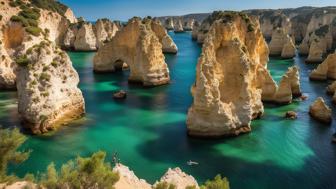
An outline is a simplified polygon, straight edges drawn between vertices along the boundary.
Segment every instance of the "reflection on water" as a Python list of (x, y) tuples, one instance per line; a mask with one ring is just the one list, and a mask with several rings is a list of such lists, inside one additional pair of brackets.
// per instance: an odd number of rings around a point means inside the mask
[[(268, 66), (273, 76), (278, 83), (288, 66), (297, 65), (301, 68), (301, 82), (303, 92), (310, 97), (305, 101), (297, 101), (287, 106), (277, 106), (270, 104), (265, 104), (265, 114), (262, 119), (253, 121), (252, 126), (253, 132), (236, 138), (216, 140), (200, 140), (187, 137), (185, 123), (187, 110), (192, 102), (190, 88), (195, 78), (195, 69), (200, 50), (200, 46), (193, 42), (189, 33), (182, 33), (178, 34), (170, 33), (179, 47), (179, 55), (166, 55), (166, 60), (170, 68), (171, 84), (153, 88), (144, 88), (138, 85), (132, 85), (127, 82), (128, 72), (119, 72), (111, 74), (92, 74), (92, 61), (93, 53), (69, 53), (75, 67), (80, 75), (81, 81), (80, 86), (85, 98), (87, 114), (86, 118), (75, 122), (68, 127), (62, 128), (52, 136), (30, 136), (23, 148), (33, 149), (30, 159), (26, 162), (16, 167), (12, 167), (12, 171), (22, 175), (27, 172), (44, 171), (47, 165), (54, 160), (57, 166), (78, 155), (88, 155), (98, 150), (105, 150), (111, 158), (114, 151), (119, 153), (122, 163), (127, 165), (143, 178), (152, 183), (165, 172), (168, 167), (174, 167), (178, 166), (201, 181), (214, 176), (219, 173), (228, 177), (232, 188), (247, 189), (273, 188), (271, 189), (298, 188), (312, 189), (319, 188), (336, 188), (336, 180), (334, 179), (336, 162), (336, 146), (332, 145), (330, 141), (334, 126), (327, 127), (311, 119), (308, 114), (309, 105), (319, 96), (323, 96), (336, 112), (331, 102), (331, 97), (324, 94), (327, 83), (315, 82), (309, 82), (308, 76), (310, 71), (317, 65), (306, 65), (303, 58), (298, 57), (293, 60), (283, 60), (272, 58)], [(19, 125), (19, 121), (16, 108), (16, 92), (1, 92), (0, 97), (0, 123), (5, 126)], [(123, 88), (129, 93), (126, 101), (115, 101), (112, 97), (112, 92)], [(285, 112), (290, 110), (298, 112), (298, 120), (285, 120), (283, 116)], [(199, 166), (190, 167), (185, 163), (189, 160), (200, 162)]]

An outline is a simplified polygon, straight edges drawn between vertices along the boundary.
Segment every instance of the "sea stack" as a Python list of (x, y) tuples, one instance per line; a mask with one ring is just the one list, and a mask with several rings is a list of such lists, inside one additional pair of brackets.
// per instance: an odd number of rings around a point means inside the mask
[(324, 99), (322, 97), (318, 97), (315, 102), (310, 106), (309, 112), (312, 117), (317, 120), (323, 123), (330, 124), (332, 121), (332, 111), (325, 103)]
[(280, 56), (283, 58), (293, 58), (295, 55), (295, 46), (290, 36), (286, 33), (285, 34), (285, 30), (280, 28), (278, 28), (273, 32), (272, 37), (272, 39), (269, 45), (270, 53), (271, 56)]
[(310, 76), (309, 76), (311, 80), (324, 80), (331, 79), (335, 80), (336, 78), (336, 53), (335, 53), (328, 55), (328, 56), (322, 63), (318, 65), (318, 67), (311, 72)]
[(74, 49), (77, 51), (96, 51), (97, 49), (97, 40), (95, 35), (93, 26), (92, 24), (87, 22), (88, 23), (83, 23), (81, 27), (78, 30), (74, 43)]
[(174, 26), (174, 31), (175, 33), (179, 33), (184, 32), (182, 21), (181, 19), (177, 19), (177, 21)]
[(263, 76), (259, 70), (264, 70), (267, 74), (266, 66), (268, 59), (268, 47), (262, 35), (258, 21), (250, 18), (246, 14), (233, 12), (227, 13), (224, 12), (221, 19), (214, 21), (203, 44), (202, 52), (197, 65), (196, 74), (196, 81), (191, 90), (194, 99), (193, 103), (188, 112), (187, 122), (188, 134), (192, 136), (203, 137), (218, 137), (230, 135), (237, 135), (251, 131), (250, 124), (252, 120), (262, 115), (264, 110), (261, 100), (262, 89), (258, 88), (259, 82)]
[(169, 18), (165, 20), (165, 28), (168, 30), (174, 30), (174, 22), (173, 18)]
[(193, 29), (193, 28), (195, 21), (194, 19), (187, 19), (189, 20), (184, 23), (184, 28), (183, 26), (184, 31), (192, 31)]
[(169, 53), (176, 54), (178, 51), (178, 49), (172, 38), (169, 36), (166, 30), (161, 24), (159, 21), (155, 20), (151, 20), (147, 18), (147, 20), (151, 22), (151, 27), (154, 32), (158, 38), (162, 46), (162, 49), (163, 53)]
[(114, 36), (112, 40), (99, 49), (94, 58), (94, 72), (112, 72), (122, 68), (123, 63), (125, 63), (129, 66), (130, 72), (129, 81), (134, 82), (139, 82), (146, 86), (155, 86), (169, 83), (170, 80), (168, 67), (165, 61), (162, 50), (162, 46), (159, 39), (151, 27), (152, 21), (153, 20), (145, 18), (143, 21), (139, 18), (132, 18), (125, 27)]

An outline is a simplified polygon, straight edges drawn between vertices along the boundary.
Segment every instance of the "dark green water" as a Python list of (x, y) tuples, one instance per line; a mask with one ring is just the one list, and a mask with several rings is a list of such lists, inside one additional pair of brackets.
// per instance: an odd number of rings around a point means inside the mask
[[(122, 162), (130, 167), (140, 177), (152, 182), (159, 178), (169, 167), (179, 166), (186, 172), (193, 175), (201, 182), (208, 178), (212, 178), (219, 173), (228, 177), (230, 181), (232, 189), (259, 189), (268, 188), (277, 189), (300, 188), (308, 189), (331, 188), (336, 188), (336, 145), (331, 144), (331, 136), (336, 126), (327, 127), (318, 123), (310, 118), (308, 114), (309, 105), (319, 96), (323, 96), (336, 112), (330, 96), (324, 95), (327, 83), (308, 82), (308, 73), (317, 65), (306, 65), (303, 58), (297, 58), (290, 61), (270, 59), (269, 68), (274, 78), (279, 81), (289, 66), (298, 65), (301, 70), (301, 82), (303, 92), (310, 97), (304, 102), (295, 101), (292, 105), (283, 106), (265, 105), (266, 112), (263, 118), (253, 122), (253, 132), (239, 137), (212, 141), (206, 140), (191, 139), (186, 136), (186, 113), (192, 101), (190, 89), (195, 77), (195, 68), (200, 51), (200, 47), (196, 43), (192, 42), (190, 34), (171, 34), (179, 49), (179, 55), (166, 55), (166, 60), (169, 66), (172, 81), (170, 85), (153, 88), (144, 88), (134, 85), (129, 85), (127, 81), (128, 72), (100, 75), (92, 73), (92, 61), (93, 53), (69, 53), (74, 65), (79, 73), (81, 80), (80, 86), (85, 98), (87, 114), (85, 120), (78, 121), (59, 130), (55, 135), (42, 137), (30, 136), (23, 148), (34, 150), (29, 160), (17, 167), (12, 167), (12, 171), (20, 175), (30, 172), (44, 171), (46, 167), (53, 160), (58, 166), (77, 155), (88, 155), (99, 150), (106, 150), (110, 158), (115, 150), (119, 155)], [(0, 92), (0, 124), (9, 127), (19, 124), (16, 107), (16, 92)], [(128, 91), (128, 98), (124, 101), (116, 101), (112, 99), (112, 92), (119, 89), (124, 89)], [(297, 111), (299, 117), (296, 121), (285, 120), (283, 116), (285, 112), (290, 110)], [(189, 160), (200, 162), (199, 166), (190, 167), (185, 163)]]

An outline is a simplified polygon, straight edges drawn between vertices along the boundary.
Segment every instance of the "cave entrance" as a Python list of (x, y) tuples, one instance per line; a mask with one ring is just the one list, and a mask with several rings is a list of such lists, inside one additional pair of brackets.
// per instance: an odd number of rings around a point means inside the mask
[(114, 62), (114, 66), (116, 71), (122, 71), (129, 70), (129, 66), (126, 62), (121, 59), (119, 59)]

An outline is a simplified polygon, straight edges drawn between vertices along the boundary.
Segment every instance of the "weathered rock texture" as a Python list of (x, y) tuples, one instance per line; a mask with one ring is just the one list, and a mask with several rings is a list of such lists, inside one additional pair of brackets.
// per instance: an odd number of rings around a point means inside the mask
[(295, 46), (290, 36), (287, 33), (286, 34), (284, 29), (277, 28), (273, 33), (272, 35), (272, 39), (269, 45), (270, 55), (275, 56), (280, 56), (283, 58), (293, 58), (295, 55)]
[(53, 129), (63, 123), (79, 117), (85, 113), (84, 103), (84, 99), (81, 92), (77, 86), (79, 82), (79, 78), (77, 73), (73, 67), (68, 55), (55, 46), (51, 42), (43, 42), (28, 49), (26, 53), (27, 59), (27, 64), (18, 66), (17, 91), (18, 89), (18, 110), (24, 122), (24, 125), (31, 129), (35, 133), (47, 132), (48, 130)]
[(74, 49), (77, 51), (93, 51), (97, 50), (97, 39), (95, 35), (94, 29), (91, 23), (84, 23), (78, 30), (74, 43)]
[(168, 30), (174, 30), (174, 22), (173, 18), (169, 18), (165, 20), (165, 28)]
[(310, 77), (311, 80), (323, 80), (332, 79), (336, 79), (336, 53), (332, 53), (334, 54), (331, 54), (325, 59), (323, 63), (319, 64), (318, 67), (311, 72)]
[(97, 41), (96, 40), (97, 46), (97, 48), (99, 48), (103, 46), (104, 44), (105, 43), (109, 41), (114, 37), (116, 33), (119, 29), (119, 26), (114, 22), (113, 22), (108, 19), (98, 19), (95, 24), (95, 33)]
[(333, 103), (336, 104), (336, 81), (335, 81), (327, 87), (327, 94), (332, 95), (333, 95), (332, 100)]
[(265, 75), (269, 74), (266, 69), (266, 64), (268, 60), (268, 48), (260, 30), (258, 22), (249, 18), (247, 15), (235, 13), (223, 13), (223, 19), (215, 21), (212, 25), (204, 42), (201, 56), (197, 65), (196, 77), (196, 81), (191, 90), (194, 100), (192, 105), (188, 112), (187, 125), (189, 135), (204, 137), (218, 137), (228, 135), (236, 135), (251, 131), (250, 124), (251, 120), (263, 115), (263, 105), (261, 101), (263, 83), (261, 80)]
[(185, 173), (179, 168), (175, 168), (173, 169), (169, 168), (167, 172), (161, 177), (160, 181), (155, 184), (154, 183), (154, 187), (157, 183), (162, 182), (164, 182), (175, 185), (176, 187), (176, 189), (184, 189), (188, 187), (195, 187), (195, 189), (199, 189), (199, 187), (197, 181), (192, 176)]
[(186, 21), (183, 28), (184, 31), (192, 31), (193, 29), (193, 28), (195, 21), (194, 19), (190, 19)]
[(184, 32), (182, 21), (181, 19), (178, 19), (174, 25), (174, 32), (177, 33)]
[(94, 58), (94, 70), (97, 72), (112, 72), (121, 68), (124, 62), (129, 65), (130, 71), (129, 81), (141, 82), (146, 86), (152, 86), (166, 84), (169, 82), (169, 71), (162, 52), (162, 46), (158, 37), (152, 29), (151, 25), (152, 21), (149, 19), (142, 20), (138, 18), (133, 18), (128, 23), (121, 31), (117, 33), (113, 39), (101, 48), (99, 50)]
[[(80, 116), (84, 113), (84, 100), (80, 90), (76, 87), (79, 81), (78, 75), (73, 68), (70, 60), (66, 53), (56, 47), (64, 36), (66, 29), (70, 23), (71, 15), (68, 10), (68, 15), (61, 15), (56, 12), (37, 8), (39, 13), (35, 21), (37, 25), (32, 32), (19, 21), (9, 21), (13, 16), (19, 14), (23, 6), (11, 7), (8, 0), (0, 7), (1, 13), (5, 13), (0, 21), (3, 29), (0, 31), (1, 45), (0, 86), (4, 88), (16, 87), (18, 92), (18, 110), (24, 124), (35, 133), (40, 133), (56, 127), (61, 124), (69, 121)], [(25, 9), (33, 10), (27, 3)], [(26, 4), (26, 1), (21, 2)]]
[(176, 54), (178, 50), (178, 49), (176, 45), (172, 39), (168, 34), (164, 27), (161, 25), (159, 21), (151, 21), (151, 27), (154, 32), (158, 38), (162, 46), (162, 49), (163, 53), (171, 53)]
[(332, 111), (325, 103), (325, 102), (322, 97), (319, 97), (310, 107), (310, 108), (309, 112), (312, 117), (317, 120), (321, 122), (326, 123), (328, 124), (332, 122)]
[(119, 173), (120, 178), (116, 184), (113, 186), (117, 189), (152, 189), (152, 186), (142, 179), (140, 179), (135, 175), (133, 171), (132, 171), (127, 167), (121, 164), (117, 164), (113, 169), (114, 171)]

